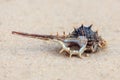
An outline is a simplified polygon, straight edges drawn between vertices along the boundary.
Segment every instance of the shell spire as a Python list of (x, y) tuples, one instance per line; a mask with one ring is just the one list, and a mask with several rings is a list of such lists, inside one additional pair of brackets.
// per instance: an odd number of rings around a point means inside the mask
[(89, 28), (90, 30), (93, 25), (92, 23), (88, 28)]

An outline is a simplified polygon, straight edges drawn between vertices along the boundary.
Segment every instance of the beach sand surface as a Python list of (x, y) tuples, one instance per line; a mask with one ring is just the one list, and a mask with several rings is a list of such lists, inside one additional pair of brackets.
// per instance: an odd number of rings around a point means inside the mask
[[(0, 80), (119, 80), (120, 78), (120, 42), (120, 0), (0, 0)], [(65, 31), (68, 35), (68, 33), (73, 31), (73, 27), (78, 27), (82, 24), (88, 26), (91, 24), (93, 24), (92, 30), (98, 30), (100, 35), (106, 40), (108, 44), (107, 48), (97, 53), (92, 54), (91, 53), (89, 57), (83, 57), (83, 59), (77, 58), (79, 57), (74, 56), (70, 58), (64, 54), (66, 53), (60, 54), (58, 53), (61, 47), (58, 43), (51, 41), (45, 41), (37, 39), (23, 37), (21, 36), (12, 35), (10, 31), (17, 31), (38, 34), (56, 34), (56, 32), (60, 32), (58, 33), (62, 35), (62, 32)]]

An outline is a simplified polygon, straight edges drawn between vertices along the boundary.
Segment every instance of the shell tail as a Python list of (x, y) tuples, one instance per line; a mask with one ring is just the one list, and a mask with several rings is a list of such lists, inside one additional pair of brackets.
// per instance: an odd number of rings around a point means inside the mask
[(45, 40), (53, 39), (62, 40), (63, 38), (64, 37), (60, 37), (59, 35), (59, 37), (55, 35), (46, 35), (34, 34), (26, 33), (22, 32), (12, 31), (12, 34), (20, 35), (26, 37), (35, 38)]

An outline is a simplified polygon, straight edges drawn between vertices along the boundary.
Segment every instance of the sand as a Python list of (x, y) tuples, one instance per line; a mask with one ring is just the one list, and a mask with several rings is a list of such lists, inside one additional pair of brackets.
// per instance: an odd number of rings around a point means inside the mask
[[(120, 46), (119, 40), (120, 42), (120, 0), (0, 0), (0, 80), (119, 80), (120, 78), (120, 49), (119, 44)], [(70, 58), (63, 53), (64, 54), (59, 54), (58, 51), (59, 51), (61, 46), (57, 43), (50, 41), (44, 41), (36, 39), (27, 38), (19, 36), (13, 35), (12, 36), (11, 31), (18, 31), (31, 33), (42, 34), (56, 34), (58, 31), (61, 35), (64, 30), (67, 34), (73, 30), (73, 27), (78, 27), (82, 24), (88, 26), (93, 23), (93, 30), (98, 30), (100, 35), (108, 42), (108, 44), (107, 48), (95, 54), (92, 54), (88, 57), (83, 57), (83, 59), (74, 56)]]

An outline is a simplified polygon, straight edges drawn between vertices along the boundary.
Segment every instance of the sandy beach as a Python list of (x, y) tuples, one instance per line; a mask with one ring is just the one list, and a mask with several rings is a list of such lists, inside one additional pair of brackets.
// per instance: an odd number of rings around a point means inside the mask
[[(120, 78), (120, 46), (119, 48), (120, 42), (120, 0), (0, 0), (0, 80), (119, 80)], [(100, 35), (106, 40), (108, 44), (107, 48), (94, 54), (90, 54), (90, 56), (88, 57), (83, 57), (83, 59), (74, 56), (70, 58), (63, 53), (64, 54), (60, 54), (58, 53), (59, 51), (61, 46), (59, 44), (52, 41), (45, 41), (37, 39), (29, 38), (13, 35), (12, 36), (11, 31), (17, 31), (38, 34), (56, 34), (58, 31), (60, 35), (64, 30), (67, 34), (72, 31), (73, 31), (73, 27), (78, 27), (82, 24), (88, 26), (91, 24), (93, 24), (92, 30), (98, 30)]]

